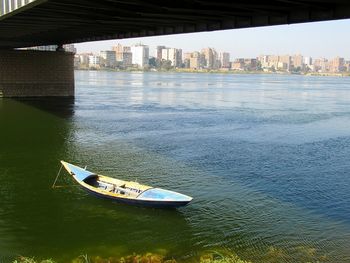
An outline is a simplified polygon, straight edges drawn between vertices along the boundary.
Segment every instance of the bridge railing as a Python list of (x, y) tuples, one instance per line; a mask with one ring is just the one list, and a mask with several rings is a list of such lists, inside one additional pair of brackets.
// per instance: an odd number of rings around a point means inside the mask
[(30, 3), (36, 1), (34, 0), (0, 0), (0, 16), (7, 14)]

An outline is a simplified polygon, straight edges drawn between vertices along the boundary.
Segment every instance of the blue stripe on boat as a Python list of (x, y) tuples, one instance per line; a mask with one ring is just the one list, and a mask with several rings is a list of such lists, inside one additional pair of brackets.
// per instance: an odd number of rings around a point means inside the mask
[(192, 199), (191, 198), (185, 195), (175, 192), (158, 188), (152, 188), (145, 191), (138, 196), (137, 199), (144, 199), (157, 200), (182, 201), (189, 201)]
[(79, 167), (66, 162), (65, 164), (75, 176), (77, 180), (82, 181), (89, 177), (89, 176), (94, 175), (96, 174), (92, 172), (91, 172)]

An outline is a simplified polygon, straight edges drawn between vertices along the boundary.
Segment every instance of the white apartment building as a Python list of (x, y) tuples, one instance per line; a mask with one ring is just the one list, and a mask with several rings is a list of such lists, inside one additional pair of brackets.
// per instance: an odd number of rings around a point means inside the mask
[(96, 55), (89, 55), (89, 67), (100, 67), (100, 56)]
[(142, 68), (148, 65), (149, 61), (149, 48), (148, 46), (139, 44), (131, 47), (132, 59), (132, 64), (135, 65), (136, 65)]
[(303, 63), (308, 66), (311, 66), (312, 64), (312, 58), (310, 57), (304, 57), (304, 59)]

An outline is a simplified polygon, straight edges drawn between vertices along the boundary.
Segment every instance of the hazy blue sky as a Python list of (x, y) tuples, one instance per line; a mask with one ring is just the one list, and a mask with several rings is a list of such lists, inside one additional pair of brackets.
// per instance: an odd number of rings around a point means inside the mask
[(305, 56), (332, 58), (330, 57), (341, 56), (350, 59), (350, 19), (343, 20), (324, 22), (298, 24), (255, 28), (229, 30), (209, 32), (174, 35), (116, 40), (89, 42), (76, 45), (78, 52), (98, 52), (101, 50), (110, 50), (112, 46), (118, 43), (125, 45), (131, 45), (140, 42), (150, 46), (150, 53), (154, 56), (154, 50), (157, 45), (164, 45), (168, 47), (182, 48), (184, 52), (199, 50), (206, 47), (213, 47), (218, 51), (225, 51), (229, 52), (233, 58), (242, 57), (255, 57), (261, 54), (294, 54), (299, 53)]

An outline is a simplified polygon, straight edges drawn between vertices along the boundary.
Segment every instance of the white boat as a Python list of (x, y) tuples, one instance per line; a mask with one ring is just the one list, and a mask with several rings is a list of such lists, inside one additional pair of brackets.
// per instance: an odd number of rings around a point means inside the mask
[(159, 207), (179, 207), (187, 205), (188, 203), (192, 201), (192, 197), (172, 191), (140, 184), (137, 182), (121, 180), (97, 174), (64, 161), (60, 162), (67, 171), (83, 189), (94, 195), (124, 203), (144, 206)]

